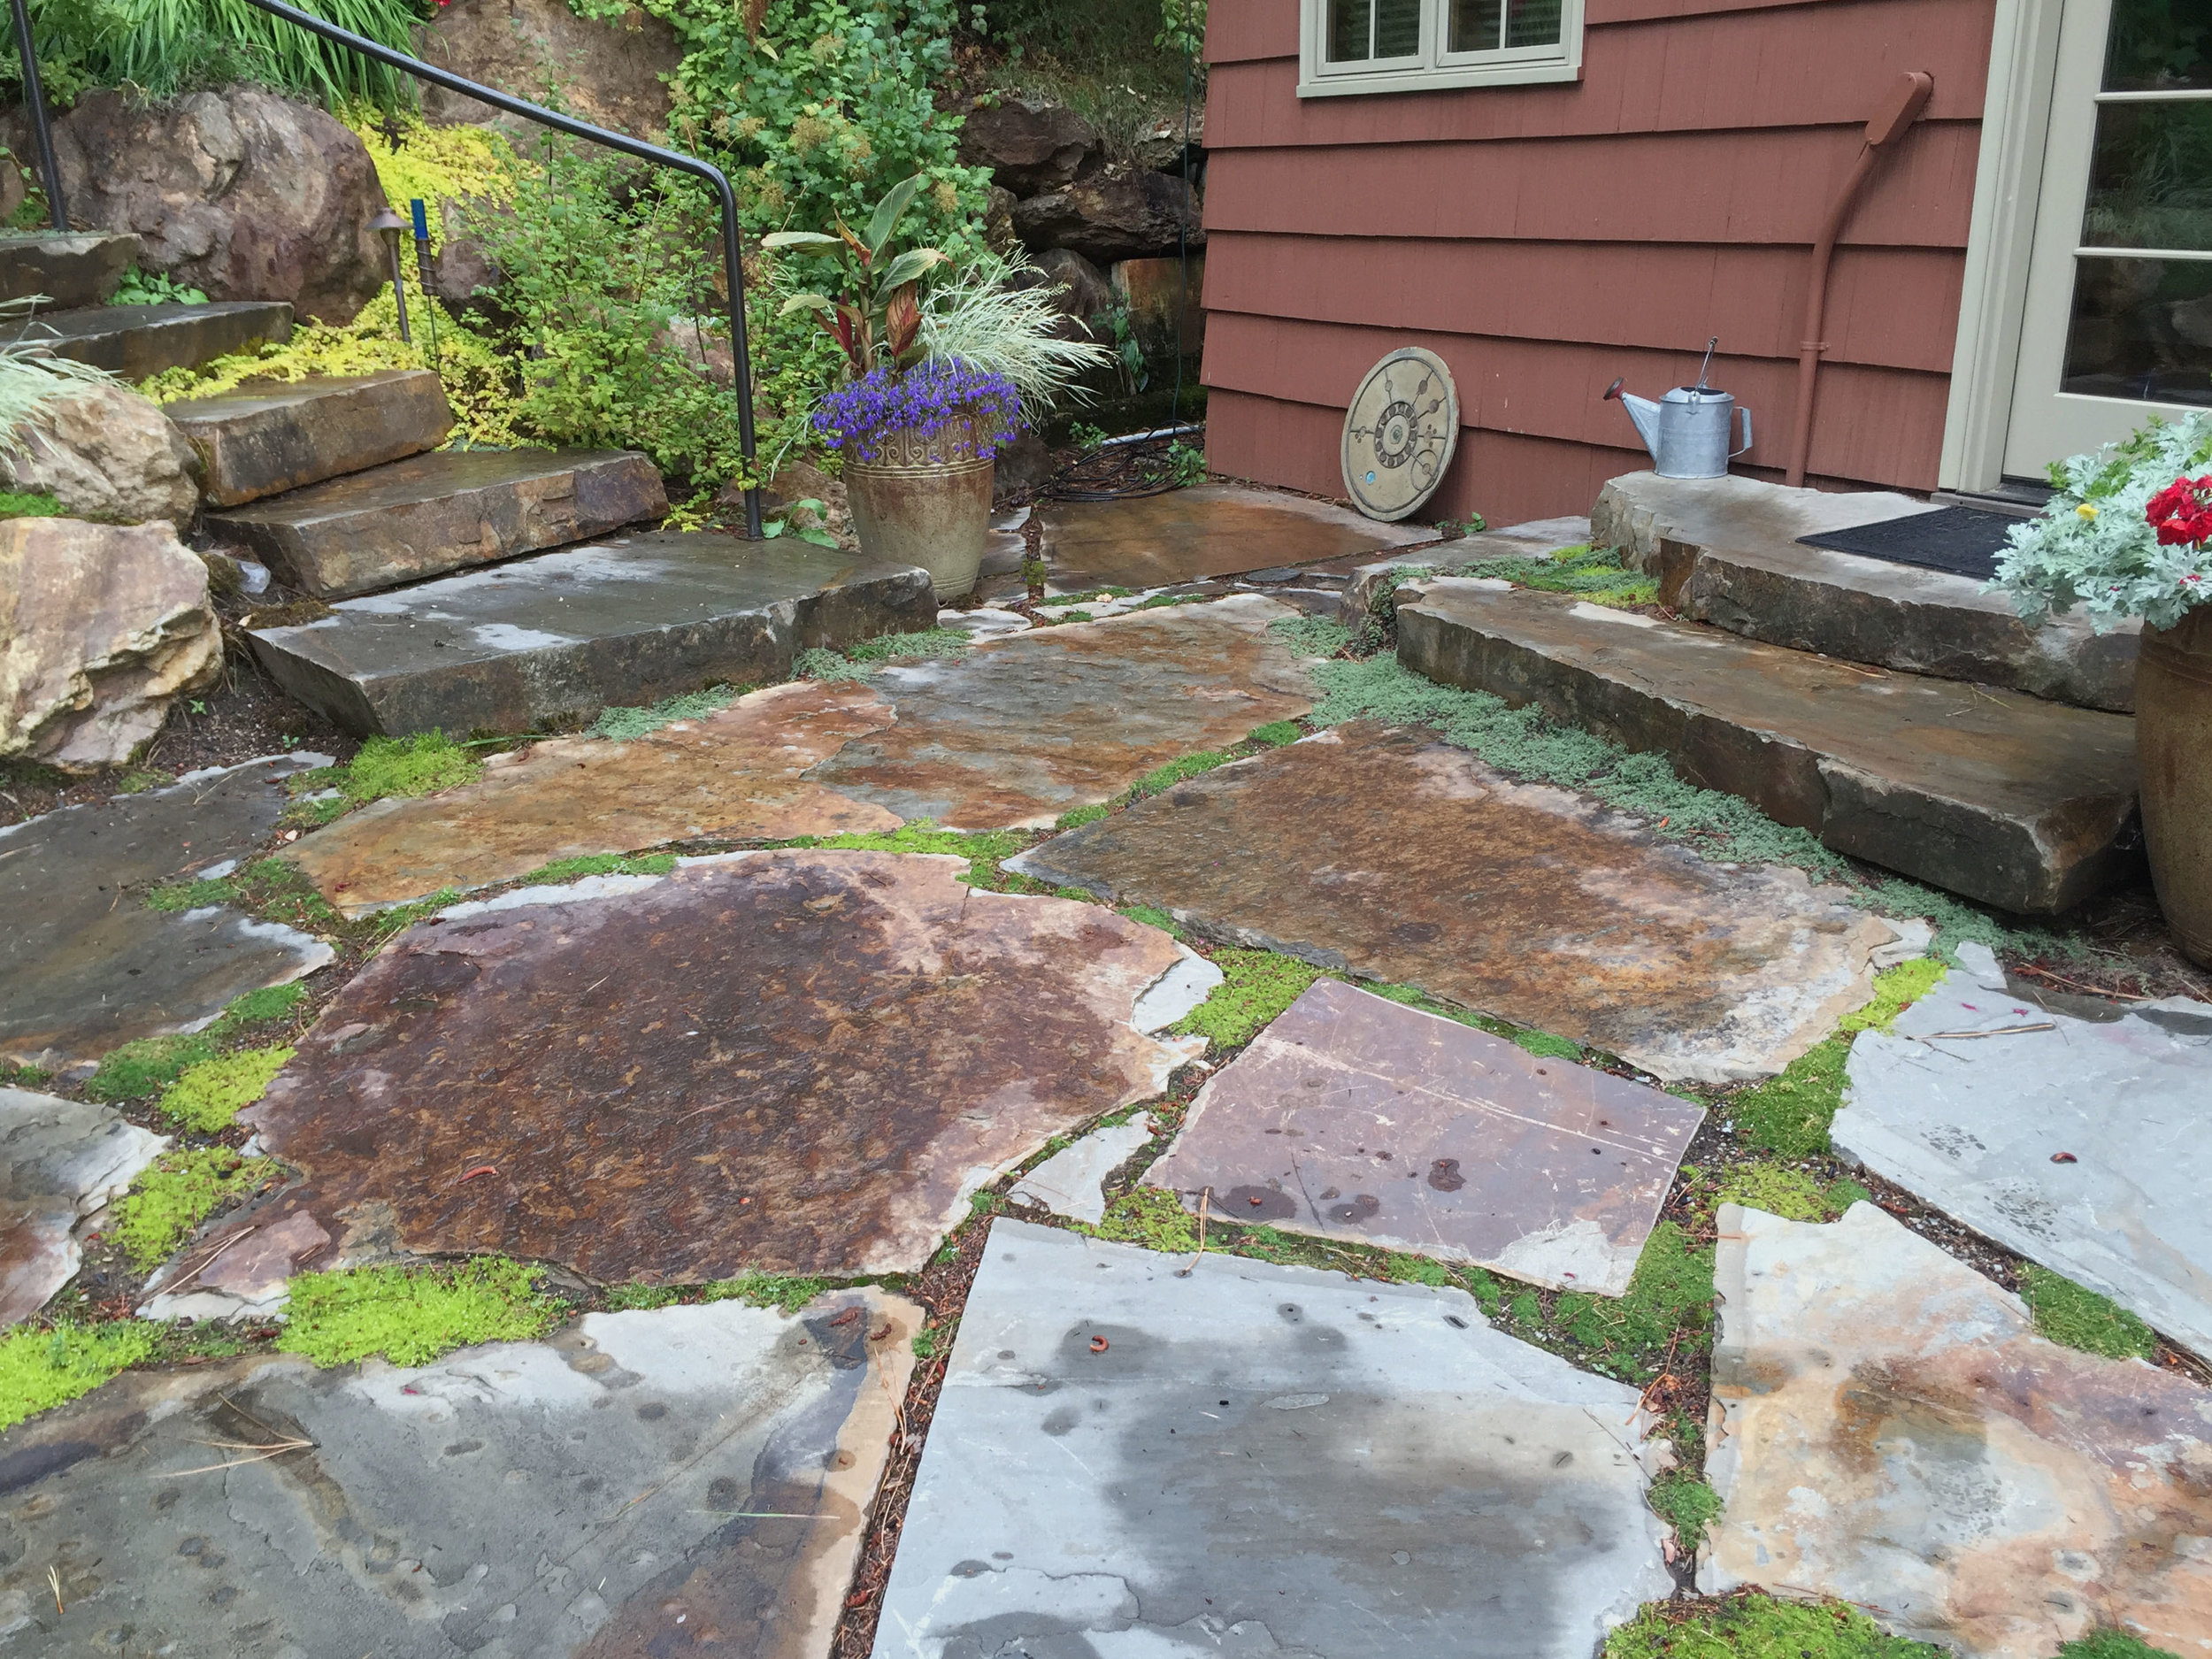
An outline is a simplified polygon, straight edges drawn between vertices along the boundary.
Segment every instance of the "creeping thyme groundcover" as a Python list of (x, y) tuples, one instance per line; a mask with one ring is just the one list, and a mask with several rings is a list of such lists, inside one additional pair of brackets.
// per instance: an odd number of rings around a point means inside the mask
[(888, 435), (903, 430), (926, 441), (958, 422), (974, 421), (977, 459), (992, 458), (999, 446), (1011, 440), (1021, 424), (1021, 403), (1013, 381), (1004, 374), (981, 371), (956, 359), (930, 360), (905, 369), (880, 365), (823, 397), (812, 422), (828, 447), (841, 451), (849, 461), (874, 462)]

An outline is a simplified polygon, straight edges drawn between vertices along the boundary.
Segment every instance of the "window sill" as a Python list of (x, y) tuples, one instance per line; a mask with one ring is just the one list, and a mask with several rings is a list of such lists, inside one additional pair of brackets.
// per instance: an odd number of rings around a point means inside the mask
[(1557, 83), (1580, 80), (1580, 64), (1558, 58), (1541, 61), (1399, 70), (1368, 73), (1346, 73), (1302, 79), (1295, 90), (1299, 98), (1440, 90), (1488, 86)]

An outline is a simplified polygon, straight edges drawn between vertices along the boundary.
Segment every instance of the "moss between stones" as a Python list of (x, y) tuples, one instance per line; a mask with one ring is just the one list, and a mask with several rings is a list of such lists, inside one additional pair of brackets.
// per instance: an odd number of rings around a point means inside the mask
[(1677, 1542), (1685, 1554), (1694, 1554), (1702, 1543), (1706, 1527), (1721, 1515), (1724, 1506), (1720, 1494), (1699, 1477), (1677, 1470), (1663, 1475), (1652, 1485), (1646, 1496), (1649, 1509), (1675, 1529)]
[(1590, 1369), (1639, 1382), (1656, 1371), (1653, 1358), (1672, 1349), (1685, 1359), (1702, 1351), (1709, 1341), (1714, 1290), (1712, 1250), (1696, 1248), (1678, 1225), (1663, 1220), (1654, 1230), (1640, 1256), (1627, 1291), (1617, 1299), (1571, 1291), (1558, 1295), (1548, 1325), (1585, 1351)]
[(472, 781), (482, 772), (482, 763), (436, 729), (403, 738), (371, 737), (349, 763), (297, 774), (289, 781), (294, 794), (303, 795), (336, 787), (348, 803), (357, 806), (380, 798), (421, 796)]
[(1840, 1105), (1852, 1035), (1863, 1029), (1888, 1030), (1900, 1012), (1932, 988), (1946, 971), (1943, 963), (1932, 957), (1907, 963), (1876, 976), (1873, 1000), (1839, 1022), (1837, 1033), (1791, 1063), (1779, 1076), (1733, 1095), (1724, 1106), (1735, 1133), (1750, 1147), (1796, 1158), (1830, 1150), (1829, 1128)]
[(562, 1317), (565, 1304), (535, 1289), (539, 1269), (501, 1257), (479, 1257), (452, 1266), (373, 1267), (302, 1274), (292, 1279), (285, 1328), (275, 1344), (280, 1350), (301, 1354), (319, 1367), (332, 1367), (380, 1354), (397, 1365), (419, 1365), (456, 1348), (495, 1340), (527, 1340), (540, 1336)]
[(2020, 1274), (2020, 1294), (2031, 1310), (2037, 1332), (2046, 1339), (2083, 1351), (2111, 1359), (2151, 1358), (2155, 1353), (2156, 1337), (2147, 1323), (2101, 1295), (2059, 1274), (2032, 1264), (2023, 1264)]
[(1589, 603), (1621, 609), (1655, 603), (1657, 582), (1624, 566), (1613, 549), (1592, 549), (1586, 546), (1563, 549), (1548, 557), (1506, 557), (1478, 560), (1457, 567), (1454, 574), (1508, 580), (1517, 586), (1570, 595)]
[(280, 1021), (293, 1014), (310, 995), (305, 986), (296, 983), (249, 991), (233, 1001), (210, 1026), (198, 1033), (132, 1041), (108, 1053), (85, 1087), (85, 1094), (95, 1101), (111, 1102), (150, 1096), (174, 1081), (187, 1068), (215, 1058), (219, 1045), (250, 1026)]
[(2108, 1627), (2061, 1645), (2057, 1651), (2057, 1659), (2179, 1659), (2169, 1650), (2154, 1647), (2131, 1631)]
[(676, 854), (620, 855), (610, 854), (582, 856), (552, 862), (520, 878), (525, 886), (560, 884), (590, 877), (618, 874), (661, 876), (675, 869), (678, 861)]
[(933, 628), (922, 631), (879, 636), (848, 646), (843, 651), (815, 647), (801, 654), (794, 664), (793, 677), (825, 680), (868, 679), (882, 666), (899, 659), (947, 659), (963, 656), (975, 643), (965, 632), (955, 629)]
[(204, 1134), (213, 1135), (229, 1128), (238, 1111), (259, 1100), (277, 1073), (296, 1052), (289, 1045), (247, 1049), (198, 1062), (186, 1068), (163, 1093), (158, 1107), (172, 1122)]
[(1302, 726), (1295, 720), (1280, 720), (1264, 724), (1254, 729), (1248, 735), (1248, 741), (1271, 748), (1285, 746), (1296, 741), (1306, 734)]
[(1304, 657), (1332, 658), (1351, 643), (1351, 633), (1340, 624), (1323, 617), (1303, 616), (1279, 619), (1269, 625), (1268, 632), (1290, 649)]
[(46, 492), (19, 492), (0, 490), (0, 519), (63, 516), (62, 505), (57, 497)]
[(672, 696), (649, 706), (611, 706), (603, 709), (585, 735), (619, 741), (632, 741), (679, 721), (700, 720), (726, 707), (741, 694), (737, 688), (722, 684), (697, 692)]
[(37, 1413), (87, 1393), (153, 1353), (161, 1334), (155, 1326), (134, 1321), (120, 1321), (89, 1328), (65, 1322), (47, 1330), (19, 1328), (0, 1339), (0, 1432)]
[(246, 1195), (279, 1171), (273, 1159), (245, 1159), (227, 1147), (179, 1150), (163, 1156), (134, 1179), (127, 1194), (117, 1205), (117, 1218), (111, 1231), (136, 1270), (144, 1273), (168, 1259), (207, 1216)]
[(1661, 1602), (1647, 1604), (1632, 1621), (1610, 1633), (1602, 1650), (1602, 1659), (1945, 1659), (1941, 1648), (1886, 1634), (1865, 1615), (1841, 1602), (1783, 1601), (1755, 1592), (1706, 1603)]
[(1685, 1164), (1680, 1174), (1702, 1200), (1707, 1213), (1722, 1202), (1735, 1203), (1793, 1221), (1826, 1223), (1835, 1220), (1854, 1202), (1870, 1200), (1872, 1194), (1856, 1182), (1844, 1178), (1824, 1184), (1806, 1170), (1774, 1161), (1758, 1160), (1725, 1168), (1708, 1188), (1698, 1168)]
[(1317, 980), (1324, 971), (1294, 958), (1265, 950), (1223, 949), (1211, 958), (1225, 977), (1202, 1004), (1173, 1026), (1174, 1033), (1203, 1035), (1217, 1048), (1233, 1048), (1247, 1043)]

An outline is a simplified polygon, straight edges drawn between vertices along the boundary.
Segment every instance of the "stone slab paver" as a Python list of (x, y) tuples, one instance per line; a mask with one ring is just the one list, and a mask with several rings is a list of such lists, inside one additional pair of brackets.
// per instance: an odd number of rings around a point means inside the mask
[[(0, 1645), (22, 1653), (173, 1652), (266, 1659), (373, 1653), (379, 1659), (733, 1653), (773, 1659), (826, 1659), (908, 1382), (920, 1310), (902, 1299), (864, 1289), (828, 1293), (793, 1317), (734, 1302), (588, 1316), (543, 1340), (465, 1348), (424, 1367), (400, 1370), (379, 1361), (320, 1372), (290, 1356), (243, 1360), (184, 1371), (134, 1373), (0, 1438), (9, 1479), (0, 1506)], [(280, 1438), (310, 1440), (311, 1448), (262, 1459), (210, 1441), (267, 1446)], [(59, 1572), (64, 1612), (57, 1612), (48, 1568)]]
[(12, 234), (0, 241), (0, 302), (26, 300), (38, 296), (41, 314), (109, 304), (125, 273), (134, 267), (145, 250), (142, 240), (129, 232), (83, 231), (65, 234), (48, 231), (28, 234)]
[(1686, 1148), (1705, 1115), (1701, 1108), (1652, 1088), (1563, 1060), (1537, 1056), (1502, 1039), (1325, 979), (1317, 982), (1199, 1091), (1168, 1154), (1144, 1174), (1146, 1184), (1176, 1189), (1194, 1210), (1207, 1193), (1213, 1215), (1490, 1267), (1525, 1281), (1609, 1295), (1624, 1294)]
[(193, 444), (203, 460), (202, 494), (210, 505), (227, 508), (436, 448), (450, 429), (454, 420), (437, 374), (424, 369), (384, 371), (349, 377), (310, 376), (296, 382), (249, 386), (211, 396), (169, 403), (163, 411)]
[(1925, 500), (1893, 491), (1827, 491), (1784, 486), (1740, 474), (1698, 480), (1667, 478), (1647, 471), (1618, 475), (1603, 485), (1591, 514), (1593, 542), (1616, 548), (1635, 566), (1655, 572), (1663, 540), (1724, 546), (1790, 544), (1801, 535), (1831, 532), (1938, 510)]
[(773, 841), (895, 829), (902, 820), (879, 806), (850, 799), (800, 776), (850, 739), (887, 727), (895, 718), (891, 704), (862, 682), (794, 682), (749, 695), (721, 710), (621, 742), (586, 738), (552, 740), (490, 758), (478, 781), (431, 796), (377, 802), (300, 841), (288, 853), (330, 901), (350, 917), (455, 888), (465, 890), (522, 876), (557, 859), (635, 850), (703, 836)]
[(91, 1058), (128, 1040), (202, 1025), (242, 992), (297, 979), (332, 960), (330, 948), (305, 934), (220, 907), (162, 914), (144, 906), (145, 891), (253, 855), (273, 829), (288, 797), (281, 780), (302, 770), (331, 764), (328, 756), (301, 753), (190, 773), (173, 787), (56, 810), (0, 830), (0, 1058), (54, 1067)]
[(1743, 796), (1779, 822), (1811, 831), (1828, 847), (2002, 909), (2039, 915), (2063, 911), (2139, 868), (2139, 856), (2122, 844), (2134, 812), (2137, 776), (2131, 719), (1948, 680), (1860, 667), (1709, 628), (1578, 603), (1564, 595), (1438, 578), (1397, 604), (1402, 662), (1440, 683), (1494, 694), (1638, 751), (1665, 755), (1688, 782)]
[(1131, 1024), (1140, 996), (1187, 956), (1169, 934), (1079, 901), (1001, 895), (963, 886), (963, 858), (860, 851), (789, 850), (724, 855), (657, 877), (604, 877), (459, 907), (396, 937), (331, 1003), (263, 1101), (241, 1117), (309, 1179), (254, 1217), (263, 1226), (309, 1212), (334, 1243), (306, 1265), (390, 1248), (426, 1254), (490, 1249), (561, 1263), (603, 1281), (712, 1279), (746, 1271), (849, 1275), (918, 1270), (982, 1182), (1092, 1118), (1154, 1096), (1201, 1041), (1148, 1037)]
[(32, 1316), (75, 1274), (81, 1262), (79, 1224), (127, 1191), (133, 1179), (172, 1141), (128, 1122), (109, 1107), (0, 1087), (0, 1329)]
[(1018, 1654), (1302, 1655), (1367, 1659), (1379, 1651), (1525, 1659), (1588, 1659), (1606, 1629), (1671, 1590), (1656, 1519), (1644, 1505), (1636, 1392), (1489, 1330), (1464, 1292), (1371, 1281), (1209, 1254), (1196, 1264), (1002, 1217), (994, 1222), (933, 1419), (877, 1629), (875, 1659), (953, 1659)]
[(17, 323), (0, 322), (0, 341), (36, 342), (57, 355), (92, 364), (134, 383), (177, 367), (193, 367), (263, 342), (283, 343), (292, 333), (293, 309), (287, 302), (242, 301), (204, 303), (109, 304), (65, 311), (40, 310), (35, 318)]
[(1340, 599), (1338, 619), (1356, 631), (1370, 615), (1376, 591), (1384, 580), (1407, 569), (1450, 570), (1483, 559), (1544, 557), (1564, 549), (1588, 546), (1592, 540), (1591, 520), (1586, 516), (1563, 516), (1490, 529), (1440, 545), (1359, 565), (1350, 574)]
[[(2005, 973), (1984, 945), (1961, 945), (1957, 966), (1885, 1032), (1861, 1033), (1848, 1059), (1847, 1099), (1830, 1132), (1837, 1149), (1999, 1243), (2113, 1297), (2177, 1341), (2212, 1356), (2212, 1213), (2204, 1198), (2212, 1179), (2212, 1005), (2184, 999), (2120, 1006), (2066, 998), (2066, 1008), (2102, 1015), (2092, 1019), (2008, 989)], [(1943, 1034), (1979, 1031), (2005, 1033), (1973, 1038)]]
[(1147, 588), (1286, 565), (1299, 565), (1433, 539), (1434, 532), (1423, 525), (1379, 523), (1333, 503), (1243, 485), (1208, 484), (1150, 496), (1096, 503), (1050, 502), (1039, 508), (1051, 586), (1064, 595), (1106, 586)]
[(1720, 1326), (1714, 1349), (1707, 1476), (1726, 1502), (1700, 1569), (1699, 1588), (1716, 1594), (1746, 1585), (1857, 1601), (1893, 1630), (1978, 1659), (2047, 1659), (2061, 1643), (2115, 1624), (2172, 1654), (2195, 1654), (2212, 1645), (2212, 1564), (2200, 1541), (2212, 1533), (2212, 1389), (2140, 1362), (2105, 1360), (2039, 1339), (2020, 1301), (1867, 1202), (1832, 1225), (1800, 1224), (1727, 1204), (1720, 1210), (1716, 1270)]
[(893, 666), (873, 681), (898, 709), (896, 726), (855, 741), (808, 775), (847, 795), (878, 803), (905, 818), (930, 818), (941, 826), (965, 830), (1048, 826), (1071, 808), (1108, 801), (1167, 760), (1234, 743), (1260, 725), (1302, 716), (1313, 704), (1311, 680), (1287, 647), (1267, 634), (1269, 623), (1298, 614), (1269, 598), (1243, 595), (1208, 603), (1161, 609), (987, 641), (959, 657)]
[(764, 685), (786, 679), (799, 651), (931, 626), (937, 607), (925, 572), (787, 538), (756, 543), (714, 533), (662, 532), (561, 549), (387, 593), (341, 602), (320, 620), (249, 633), (257, 659), (288, 693), (354, 733), (400, 735), (426, 730), (525, 732), (555, 718), (588, 718), (603, 707), (646, 705), (714, 683)]
[(1419, 986), (1434, 995), (1617, 1054), (1662, 1078), (1722, 1081), (1774, 1073), (1870, 995), (1870, 955), (1893, 931), (1790, 869), (1709, 864), (1630, 818), (1552, 786), (1517, 783), (1426, 733), (1356, 721), (1272, 752), (1204, 773), (1123, 811), (1052, 839), (1007, 864), (1041, 880), (1165, 909), (1217, 940), (1279, 949), (1325, 966)]
[(1103, 1219), (1106, 1204), (1102, 1184), (1153, 1136), (1151, 1119), (1141, 1113), (1123, 1125), (1102, 1128), (1086, 1135), (1022, 1177), (1010, 1193), (1010, 1198), (1040, 1205), (1054, 1213), (1095, 1225)]

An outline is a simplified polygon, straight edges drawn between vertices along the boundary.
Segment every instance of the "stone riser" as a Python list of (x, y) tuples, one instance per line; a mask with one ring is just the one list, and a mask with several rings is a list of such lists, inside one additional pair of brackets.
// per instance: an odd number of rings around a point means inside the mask
[(142, 256), (143, 245), (139, 236), (128, 233), (81, 232), (0, 238), (0, 302), (44, 296), (42, 310), (49, 312), (108, 304), (123, 277)]
[(438, 447), (454, 424), (440, 380), (433, 372), (419, 369), (336, 379), (315, 377), (290, 386), (259, 387), (169, 404), (165, 411), (197, 449), (203, 461), (202, 495), (210, 507), (232, 507), (359, 472)]
[(107, 305), (76, 311), (42, 312), (34, 324), (9, 328), (8, 339), (33, 338), (49, 346), (56, 355), (90, 363), (134, 382), (177, 367), (193, 367), (264, 342), (282, 342), (290, 338), (292, 307), (281, 303), (240, 302), (193, 305)]

